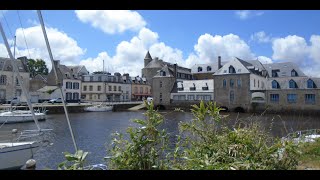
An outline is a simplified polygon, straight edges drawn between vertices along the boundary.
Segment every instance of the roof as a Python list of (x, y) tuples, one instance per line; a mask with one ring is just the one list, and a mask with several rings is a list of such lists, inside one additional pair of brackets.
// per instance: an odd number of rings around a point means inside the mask
[(272, 81), (275, 80), (279, 83), (280, 87), (280, 89), (290, 89), (289, 86), (289, 82), (290, 80), (294, 80), (296, 83), (298, 87), (298, 89), (309, 89), (311, 88), (307, 88), (307, 82), (309, 79), (313, 80), (318, 89), (319, 87), (320, 89), (320, 78), (308, 77), (303, 77), (299, 76), (301, 77), (283, 77), (269, 78), (266, 86), (268, 90), (274, 90), (276, 89), (272, 89)]
[(162, 68), (164, 66), (164, 62), (161, 60), (154, 59), (144, 68)]
[[(196, 74), (207, 73), (212, 73), (212, 74), (216, 72), (219, 68), (218, 67), (218, 63), (207, 63), (205, 64), (196, 64), (191, 67), (191, 69), (192, 73)], [(198, 72), (198, 67), (202, 67), (202, 71), (200, 72)], [(211, 71), (207, 71), (207, 67), (209, 66), (211, 67)], [(221, 62), (221, 66), (222, 66), (227, 63), (225, 62)]]
[(36, 91), (41, 92), (48, 92), (49, 91), (58, 89), (58, 87), (56, 86), (45, 86)]
[[(157, 71), (156, 75), (153, 77), (174, 77), (173, 72), (171, 69), (169, 69), (168, 65), (165, 65), (161, 70)], [(160, 73), (162, 71), (163, 71), (167, 74), (165, 76), (161, 76)]]
[[(73, 76), (73, 75), (77, 73), (73, 73), (67, 66), (59, 64), (57, 68), (56, 67), (57, 73), (57, 75), (60, 83), (64, 82), (63, 81), (63, 79), (78, 79)], [(56, 85), (56, 80), (55, 76), (54, 71), (52, 68), (49, 74), (48, 73), (48, 77), (47, 79), (48, 85)], [(67, 77), (66, 75), (67, 73)]]
[[(5, 71), (13, 71), (13, 69), (11, 63), (11, 59), (7, 58), (0, 57), (0, 70)], [(25, 66), (23, 62), (22, 64), (22, 60), (18, 59), (15, 60), (17, 66), (19, 70), (19, 72), (29, 72), (29, 71), (26, 65)]]
[(298, 74), (298, 76), (306, 76), (295, 63), (289, 62), (285, 62), (283, 63), (277, 63), (263, 64), (263, 65), (268, 72), (270, 77), (271, 75), (272, 77), (272, 70), (279, 70), (278, 75), (278, 77), (290, 77), (291, 75), (291, 71), (294, 69)]
[(149, 50), (146, 54), (145, 58), (143, 59), (152, 59), (151, 54), (150, 56)]

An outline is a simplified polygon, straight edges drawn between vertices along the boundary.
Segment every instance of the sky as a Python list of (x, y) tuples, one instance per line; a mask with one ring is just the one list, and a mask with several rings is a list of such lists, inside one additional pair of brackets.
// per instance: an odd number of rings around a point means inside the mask
[[(292, 62), (297, 63), (307, 76), (320, 77), (320, 10), (283, 10), (176, 10), (144, 10), (140, 11), (120, 10), (43, 10), (42, 13), (54, 59), (60, 60), (61, 64), (68, 65), (85, 65), (90, 72), (106, 70), (112, 72), (128, 73), (132, 76), (141, 75), (141, 68), (143, 68), (144, 58), (148, 50), (153, 58), (158, 57), (165, 61), (189, 68), (195, 64), (216, 63), (219, 55), (223, 61), (228, 61), (236, 57), (246, 60), (258, 60), (263, 63)], [(34, 59), (44, 59), (51, 70), (51, 64), (36, 10), (1, 10), (0, 19), (13, 53), (14, 36), (16, 36), (16, 57), (25, 56)], [(2, 38), (0, 38), (0, 57), (9, 57)]]

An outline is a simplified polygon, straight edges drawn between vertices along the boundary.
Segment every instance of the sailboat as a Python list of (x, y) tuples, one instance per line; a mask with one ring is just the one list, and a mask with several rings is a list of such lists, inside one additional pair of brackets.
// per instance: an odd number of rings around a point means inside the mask
[[(30, 110), (29, 111), (11, 112), (5, 112), (8, 114), (2, 114), (3, 116), (7, 115), (7, 117), (16, 120), (27, 120), (22, 118), (27, 116), (32, 117), (37, 127), (37, 130), (26, 130), (21, 132), (20, 136), (12, 141), (8, 142), (8, 141), (0, 143), (0, 169), (14, 169), (21, 168), (25, 164), (27, 160), (33, 157), (33, 154), (37, 148), (39, 148), (41, 142), (35, 141), (29, 141), (19, 142), (24, 139), (41, 135), (45, 131), (51, 130), (49, 129), (41, 129), (38, 123), (38, 119), (37, 115), (34, 111), (30, 100), (30, 96), (26, 89), (26, 88), (23, 84), (23, 82), (18, 70), (17, 66), (11, 51), (6, 37), (2, 25), (0, 21), (0, 28), (1, 34), (4, 40), (4, 43), (8, 52), (10, 58), (14, 73), (16, 72), (18, 81), (21, 85), (22, 91), (26, 95), (27, 99), (27, 103)], [(7, 124), (8, 119), (1, 124), (0, 129), (6, 122)]]

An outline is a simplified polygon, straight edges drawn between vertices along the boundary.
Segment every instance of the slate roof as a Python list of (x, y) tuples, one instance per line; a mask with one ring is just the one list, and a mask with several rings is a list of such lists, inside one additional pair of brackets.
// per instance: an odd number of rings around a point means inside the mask
[(277, 63), (263, 64), (263, 65), (268, 72), (270, 77), (272, 76), (272, 70), (280, 69), (279, 70), (281, 71), (277, 73), (278, 75), (278, 77), (291, 77), (291, 71), (294, 69), (298, 74), (298, 76), (306, 76), (295, 63), (289, 62), (286, 62), (282, 63)]

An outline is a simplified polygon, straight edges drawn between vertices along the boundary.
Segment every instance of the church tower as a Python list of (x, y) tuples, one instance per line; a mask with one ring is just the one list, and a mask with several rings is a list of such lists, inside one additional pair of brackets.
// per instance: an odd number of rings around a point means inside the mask
[(149, 52), (150, 51), (148, 51), (144, 59), (144, 67), (146, 67), (152, 60), (152, 58)]

